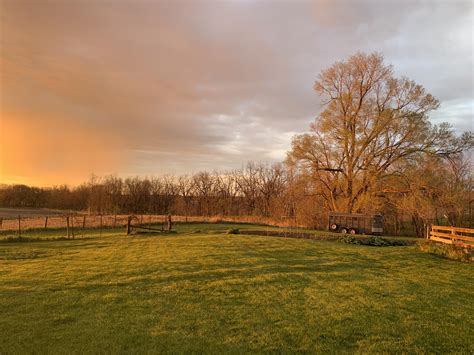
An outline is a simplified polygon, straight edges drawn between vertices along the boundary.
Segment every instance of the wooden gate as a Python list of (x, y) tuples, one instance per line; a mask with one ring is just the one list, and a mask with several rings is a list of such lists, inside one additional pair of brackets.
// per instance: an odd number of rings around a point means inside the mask
[(433, 225), (430, 229), (428, 239), (433, 241), (460, 246), (462, 247), (473, 248), (474, 246), (474, 229), (444, 226), (437, 226)]

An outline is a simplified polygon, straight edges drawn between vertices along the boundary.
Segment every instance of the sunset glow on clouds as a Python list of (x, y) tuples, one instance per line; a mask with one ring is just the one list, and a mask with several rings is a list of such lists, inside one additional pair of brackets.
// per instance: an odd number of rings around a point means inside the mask
[(38, 185), (82, 182), (92, 174), (145, 175), (239, 168), (249, 160), (268, 162), (283, 160), (293, 134), (305, 131), (320, 109), (320, 103), (312, 88), (316, 76), (323, 68), (358, 51), (380, 51), (395, 68), (397, 75), (405, 75), (418, 82), (441, 101), (441, 108), (433, 116), (435, 122), (450, 121), (458, 131), (473, 129), (473, 2), (358, 1), (288, 2), (162, 1), (1, 1), (1, 60), (0, 183), (19, 182)]

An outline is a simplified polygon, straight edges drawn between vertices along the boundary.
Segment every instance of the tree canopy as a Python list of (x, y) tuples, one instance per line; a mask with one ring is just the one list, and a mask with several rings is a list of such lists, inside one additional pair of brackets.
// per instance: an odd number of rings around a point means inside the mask
[(358, 53), (345, 60), (337, 62), (330, 67), (322, 71), (315, 82), (314, 89), (322, 98), (323, 108), (311, 128), (310, 133), (295, 136), (292, 142), (292, 148), (288, 155), (288, 162), (312, 175), (319, 185), (319, 193), (323, 196), (330, 210), (351, 212), (360, 211), (387, 177), (397, 173), (406, 161), (424, 154), (442, 156), (456, 155), (473, 145), (472, 132), (457, 137), (448, 123), (433, 125), (429, 120), (428, 114), (439, 107), (439, 102), (419, 84), (405, 77), (395, 78), (392, 66), (384, 63), (383, 55), (376, 53), (368, 54)]

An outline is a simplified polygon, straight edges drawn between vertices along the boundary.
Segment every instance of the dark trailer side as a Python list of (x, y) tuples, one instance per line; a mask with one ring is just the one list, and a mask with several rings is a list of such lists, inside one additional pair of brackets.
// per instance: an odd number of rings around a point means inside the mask
[(329, 212), (329, 230), (335, 232), (356, 234), (372, 234), (381, 235), (383, 232), (383, 216), (378, 214), (373, 215), (357, 214)]

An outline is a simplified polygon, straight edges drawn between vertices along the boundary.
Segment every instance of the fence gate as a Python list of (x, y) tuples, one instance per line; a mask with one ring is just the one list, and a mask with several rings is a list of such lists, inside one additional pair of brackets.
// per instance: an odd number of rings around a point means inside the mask
[(428, 239), (434, 241), (469, 248), (474, 248), (474, 229), (468, 228), (464, 228), (444, 226), (438, 226), (432, 225), (428, 235)]

